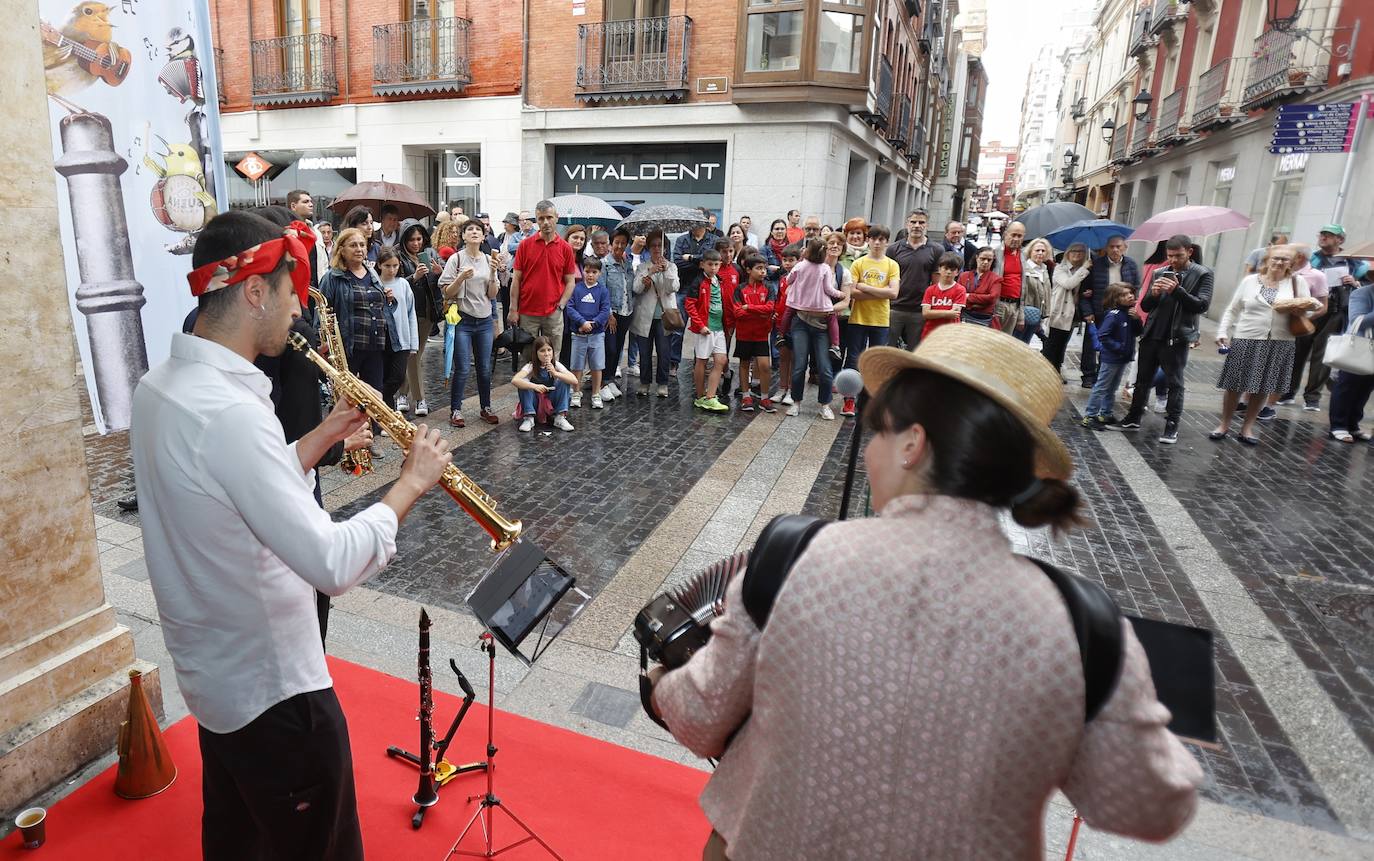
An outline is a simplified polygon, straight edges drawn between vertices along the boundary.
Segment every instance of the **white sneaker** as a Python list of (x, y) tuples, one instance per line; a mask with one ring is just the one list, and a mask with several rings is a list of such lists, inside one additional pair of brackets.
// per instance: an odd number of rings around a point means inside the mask
[(830, 406), (827, 404), (820, 407), (819, 416), (822, 420), (833, 421), (835, 416)]
[(574, 430), (574, 426), (569, 422), (566, 416), (560, 413), (555, 418), (553, 424), (558, 429), (566, 432), (570, 432)]
[(599, 399), (604, 402), (614, 401), (617, 395), (613, 386), (608, 384), (608, 385), (603, 386), (598, 395)]
[(789, 408), (785, 414), (790, 417), (795, 417), (799, 415), (799, 405), (793, 403)]
[(397, 395), (395, 399), (396, 407), (398, 411), (404, 413), (409, 412), (410, 407), (409, 406), (408, 399), (402, 395)]
[(418, 417), (422, 417), (427, 416), (430, 412), (426, 401), (422, 399), (417, 404), (415, 408), (415, 415)]
[(591, 401), (591, 407), (594, 409), (603, 409), (603, 397), (599, 394), (593, 394)]
[(766, 397), (770, 400), (776, 403), (780, 401), (781, 394), (780, 390), (774, 390)]
[(521, 422), (518, 428), (519, 431), (528, 433), (533, 429), (535, 422), (534, 417), (530, 416), (526, 416)]
[(657, 396), (660, 398), (667, 398), (669, 393), (667, 385), (659, 385), (657, 388)]
[(570, 404), (572, 408), (580, 408), (582, 404), (582, 395), (580, 391), (572, 393)]
[(622, 397), (622, 393), (617, 384), (612, 382), (603, 387), (611, 389), (613, 397), (616, 398)]
[(640, 374), (640, 368), (639, 364), (630, 364), (626, 370), (627, 374), (632, 377), (638, 377)]
[(1156, 398), (1154, 408), (1154, 412), (1161, 414), (1167, 412), (1167, 398)]
[(779, 402), (785, 405), (793, 405), (794, 401), (791, 395), (790, 390), (785, 392)]

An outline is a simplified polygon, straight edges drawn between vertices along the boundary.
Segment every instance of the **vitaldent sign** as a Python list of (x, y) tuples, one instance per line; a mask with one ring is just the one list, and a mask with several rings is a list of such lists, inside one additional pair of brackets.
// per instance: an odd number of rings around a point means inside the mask
[(555, 147), (555, 194), (586, 193), (606, 196), (617, 195), (640, 197), (650, 193), (698, 194), (723, 194), (725, 185), (725, 143), (704, 144), (573, 146)]

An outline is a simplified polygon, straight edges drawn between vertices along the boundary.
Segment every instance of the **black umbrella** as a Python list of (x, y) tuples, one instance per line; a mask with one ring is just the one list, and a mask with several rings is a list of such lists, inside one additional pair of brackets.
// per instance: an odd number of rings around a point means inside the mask
[(1022, 223), (1026, 229), (1026, 240), (1043, 237), (1059, 229), (1080, 221), (1096, 219), (1097, 215), (1086, 207), (1076, 203), (1061, 201), (1047, 204), (1033, 208), (1016, 217), (1015, 221)]
[(653, 230), (660, 230), (666, 233), (681, 233), (697, 227), (708, 226), (708, 220), (698, 209), (674, 205), (644, 205), (637, 208), (618, 225), (636, 234), (643, 234)]

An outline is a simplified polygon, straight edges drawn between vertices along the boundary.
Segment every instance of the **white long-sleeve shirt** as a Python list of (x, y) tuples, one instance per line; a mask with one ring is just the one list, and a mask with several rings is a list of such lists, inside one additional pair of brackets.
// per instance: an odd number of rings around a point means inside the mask
[(297, 694), (331, 687), (318, 627), (315, 590), (337, 596), (381, 571), (396, 552), (397, 517), (387, 505), (377, 503), (346, 521), (335, 523), (313, 498), (314, 470), (302, 469), (294, 445), (287, 445), (270, 400), (270, 381), (253, 364), (217, 343), (192, 335), (175, 333), (169, 359), (142, 377), (134, 396), (131, 442), (149, 577), (180, 688), (191, 713), (209, 731), (225, 734), (241, 728), (272, 706)]

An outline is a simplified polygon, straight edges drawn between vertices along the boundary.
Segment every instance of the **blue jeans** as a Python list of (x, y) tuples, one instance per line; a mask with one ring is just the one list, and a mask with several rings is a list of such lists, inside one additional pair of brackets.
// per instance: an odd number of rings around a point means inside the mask
[(460, 410), (469, 373), (469, 368), (475, 364), (479, 402), (483, 409), (491, 409), (491, 383), (494, 330), (492, 317), (481, 319), (464, 317), (456, 327), (450, 326), (450, 330), (455, 329), (456, 367), (451, 380), (451, 409)]
[(812, 328), (798, 316), (792, 320), (791, 337), (794, 356), (791, 389), (793, 400), (800, 404), (803, 399), (807, 375), (808, 357), (817, 375), (819, 382), (818, 404), (827, 404), (831, 401), (833, 374), (830, 362), (828, 330)]
[[(635, 341), (639, 344), (640, 360), (640, 383), (644, 386), (650, 385), (652, 376), (654, 382), (665, 385), (669, 382), (669, 361), (668, 348), (669, 336), (663, 331), (661, 319), (654, 319), (647, 336), (636, 336)], [(657, 365), (656, 369), (650, 366), (651, 357), (656, 357)], [(655, 369), (657, 374), (651, 374)]]
[[(565, 382), (561, 380), (556, 380), (549, 397), (554, 409), (555, 413), (566, 413), (569, 408), (571, 393), (571, 387)], [(526, 389), (519, 389), (519, 397), (522, 409), (522, 417), (535, 417), (537, 408), (537, 392)]]
[(858, 360), (861, 353), (870, 346), (884, 346), (888, 343), (889, 327), (854, 324), (851, 319), (846, 332), (846, 345), (847, 353), (843, 367), (857, 369)]
[(1103, 362), (1099, 368), (1084, 415), (1089, 417), (1111, 415), (1115, 397), (1115, 392), (1125, 372), (1126, 364), (1117, 364)]
[[(674, 366), (680, 365), (681, 361), (684, 331), (666, 332), (667, 352), (669, 356), (669, 364)], [(661, 320), (656, 322), (661, 324)]]

